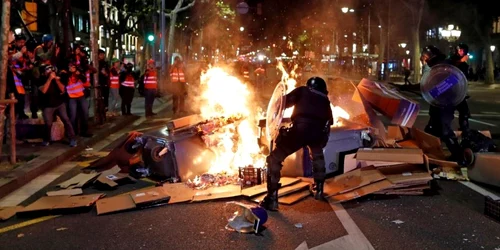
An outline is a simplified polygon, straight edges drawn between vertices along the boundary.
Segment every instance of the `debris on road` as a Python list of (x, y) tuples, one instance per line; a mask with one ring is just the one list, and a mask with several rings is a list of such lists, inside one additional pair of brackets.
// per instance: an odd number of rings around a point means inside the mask
[(17, 212), (17, 216), (40, 215), (54, 214), (67, 213), (77, 213), (90, 210), (90, 209), (98, 199), (104, 196), (103, 192), (98, 194), (96, 194), (77, 196), (44, 196)]
[(11, 207), (0, 207), (0, 221), (8, 220), (9, 219), (15, 215), (16, 215), (16, 213), (24, 208), (23, 206), (15, 206)]
[(57, 228), (56, 231), (64, 231), (68, 229), (69, 228), (62, 227), (61, 228)]
[(231, 231), (235, 231), (241, 233), (258, 233), (263, 225), (267, 222), (268, 216), (267, 211), (263, 208), (259, 206), (254, 205), (250, 205), (239, 202), (227, 202), (226, 205), (236, 210), (232, 216), (228, 219), (228, 223), (225, 228)]
[(17, 235), (17, 238), (21, 238), (25, 236), (25, 234), (21, 233)]
[(72, 189), (65, 189), (54, 191), (50, 191), (45, 194), (48, 196), (65, 196), (69, 195), (71, 196), (76, 195), (83, 194), (83, 190), (80, 188), (74, 188)]
[(396, 220), (392, 221), (392, 223), (397, 224), (402, 224), (405, 222), (400, 220), (399, 220)]
[(294, 225), (296, 228), (300, 228), (299, 229), (303, 227), (302, 223), (297, 223)]

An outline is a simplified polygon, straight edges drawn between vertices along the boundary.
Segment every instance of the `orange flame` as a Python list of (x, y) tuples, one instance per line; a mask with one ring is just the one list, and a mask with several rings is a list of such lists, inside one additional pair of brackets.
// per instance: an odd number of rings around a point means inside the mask
[(215, 67), (207, 70), (207, 72), (201, 76), (201, 85), (203, 89), (201, 96), (201, 116), (205, 119), (220, 118), (243, 117), (238, 122), (231, 124), (225, 126), (216, 131), (212, 138), (217, 138), (216, 146), (212, 148), (216, 155), (215, 160), (211, 163), (210, 174), (225, 173), (229, 175), (233, 175), (237, 173), (239, 167), (251, 166), (260, 168), (265, 166), (265, 158), (260, 152), (259, 146), (257, 142), (258, 134), (255, 119), (259, 112), (253, 107), (251, 99), (253, 95), (246, 85), (237, 78), (228, 74), (221, 68)]

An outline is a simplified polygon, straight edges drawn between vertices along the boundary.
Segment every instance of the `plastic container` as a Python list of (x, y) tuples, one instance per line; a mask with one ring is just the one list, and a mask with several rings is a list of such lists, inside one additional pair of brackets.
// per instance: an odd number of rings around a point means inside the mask
[(431, 105), (439, 107), (445, 107), (456, 106), (463, 101), (467, 93), (467, 79), (460, 69), (452, 65), (444, 64), (440, 64), (433, 66), (429, 72), (423, 75), (420, 87), (423, 98)]

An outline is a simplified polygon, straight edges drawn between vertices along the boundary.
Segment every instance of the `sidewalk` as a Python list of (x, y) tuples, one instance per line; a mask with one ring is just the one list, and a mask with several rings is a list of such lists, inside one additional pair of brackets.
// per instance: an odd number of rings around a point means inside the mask
[[(12, 166), (7, 162), (9, 151), (9, 145), (5, 145), (2, 154), (2, 162), (0, 168), (0, 198), (19, 188), (32, 180), (38, 176), (54, 168), (77, 155), (82, 151), (111, 135), (132, 124), (145, 115), (144, 104), (144, 98), (136, 96), (132, 104), (132, 116), (127, 116), (109, 117), (105, 124), (101, 126), (90, 124), (90, 130), (94, 135), (90, 138), (78, 138), (78, 147), (70, 148), (66, 141), (55, 142), (44, 148), (40, 143), (31, 143), (25, 142), (21, 144), (17, 144), (17, 152), (18, 164)], [(165, 109), (171, 105), (171, 96), (156, 99), (153, 107), (155, 112)]]

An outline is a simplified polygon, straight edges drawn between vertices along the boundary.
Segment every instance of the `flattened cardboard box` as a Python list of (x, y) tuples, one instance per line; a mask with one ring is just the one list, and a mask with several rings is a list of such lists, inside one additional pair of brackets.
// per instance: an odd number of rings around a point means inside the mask
[(162, 188), (164, 187), (155, 187), (144, 190), (141, 190), (130, 193), (130, 195), (132, 198), (137, 207), (148, 206), (165, 203), (166, 204), (170, 198), (170, 197), (167, 192)]
[(329, 197), (332, 203), (338, 203), (347, 201), (351, 200), (370, 194), (374, 193), (378, 191), (392, 187), (393, 184), (390, 181), (386, 180), (381, 180), (383, 181), (376, 182), (354, 190), (346, 193), (333, 196)]
[(423, 153), (421, 149), (403, 149), (381, 148), (360, 148), (357, 153), (356, 159), (362, 161), (376, 161), (393, 162), (397, 162), (417, 164), (424, 164)]
[[(242, 190), (242, 195), (244, 196), (251, 197), (267, 192), (267, 184), (263, 184), (248, 188)], [(281, 177), (280, 182), (282, 186), (283, 187), (294, 184), (300, 182), (300, 179), (287, 177)]]
[(22, 210), (25, 207), (21, 206), (15, 206), (11, 207), (0, 207), (0, 221), (4, 221), (9, 219), (14, 216), (17, 212)]
[[(278, 190), (278, 196), (279, 198), (287, 195), (295, 193), (302, 190), (306, 189), (311, 185), (307, 182), (299, 182), (290, 186), (282, 187)], [(262, 201), (266, 195), (264, 194), (252, 199), (253, 201), (258, 203)]]
[(195, 193), (193, 197), (193, 201), (201, 201), (214, 200), (228, 198), (232, 198), (236, 197), (241, 196), (241, 186), (239, 185), (224, 185), (226, 186), (215, 187), (211, 187), (205, 190), (200, 190), (196, 192)]
[(108, 214), (111, 213), (124, 211), (137, 208), (132, 198), (129, 194), (125, 194), (123, 195), (118, 195), (113, 197), (101, 199), (97, 201), (96, 206), (98, 215)]
[(367, 170), (359, 169), (354, 170), (354, 171), (337, 176), (331, 179), (326, 180), (324, 187), (324, 192), (326, 197), (332, 196), (348, 192), (370, 184), (379, 181), (384, 180), (386, 177), (380, 173), (377, 169), (365, 169)]
[(65, 188), (63, 189), (70, 188), (80, 188), (84, 186), (86, 184), (91, 181), (99, 175), (99, 173), (92, 173), (88, 174), (84, 173), (80, 173), (72, 178), (57, 185), (61, 188)]
[(101, 193), (99, 194), (94, 194), (78, 196), (44, 196), (39, 199), (18, 212), (18, 214), (24, 214), (38, 212), (45, 213), (49, 213), (53, 210), (68, 212), (74, 211), (71, 209), (90, 207), (100, 198), (105, 195)]

